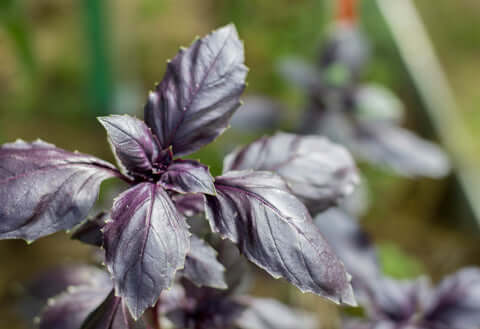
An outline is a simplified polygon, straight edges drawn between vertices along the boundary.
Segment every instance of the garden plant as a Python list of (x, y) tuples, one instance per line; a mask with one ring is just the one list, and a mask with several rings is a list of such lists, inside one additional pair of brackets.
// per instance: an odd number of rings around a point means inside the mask
[[(353, 160), (344, 148), (317, 136), (301, 136), (284, 133), (262, 139), (257, 145), (227, 156), (222, 176), (212, 177), (207, 166), (193, 160), (182, 158), (211, 142), (227, 128), (230, 118), (240, 104), (239, 98), (244, 89), (247, 69), (244, 65), (243, 46), (234, 27), (229, 24), (196, 41), (188, 48), (180, 50), (176, 57), (168, 63), (164, 79), (149, 93), (144, 115), (145, 121), (126, 115), (115, 115), (98, 118), (106, 130), (120, 169), (107, 162), (86, 154), (66, 151), (44, 141), (27, 142), (20, 140), (0, 147), (0, 239), (23, 239), (29, 242), (61, 230), (69, 230), (84, 221), (97, 198), (102, 181), (112, 178), (123, 180), (129, 187), (115, 198), (111, 209), (84, 223), (73, 235), (80, 240), (101, 245), (105, 253), (104, 262), (109, 275), (98, 270), (79, 286), (73, 285), (51, 302), (39, 319), (41, 328), (133, 328), (147, 325), (155, 329), (160, 328), (159, 311), (170, 302), (162, 303), (161, 294), (179, 282), (191, 281), (194, 285), (181, 283), (186, 296), (206, 295), (217, 304), (225, 302), (216, 294), (195, 287), (228, 288), (223, 276), (223, 265), (216, 260), (215, 251), (199, 238), (189, 232), (186, 216), (198, 211), (204, 213), (212, 232), (233, 242), (247, 259), (276, 278), (282, 277), (303, 291), (317, 294), (337, 303), (356, 305), (350, 281), (351, 277), (316, 227), (303, 201), (323, 210), (351, 192), (358, 179)], [(226, 299), (225, 315), (237, 307)], [(202, 321), (197, 321), (194, 328), (206, 328)]]

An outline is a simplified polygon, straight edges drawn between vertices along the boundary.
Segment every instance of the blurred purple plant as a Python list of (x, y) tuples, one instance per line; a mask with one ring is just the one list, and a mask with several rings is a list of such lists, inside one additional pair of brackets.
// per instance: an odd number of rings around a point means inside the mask
[[(116, 177), (129, 184), (129, 188), (115, 199), (111, 210), (97, 215), (75, 231), (74, 238), (91, 244), (104, 246), (106, 266), (113, 281), (98, 287), (87, 284), (62, 294), (43, 315), (41, 322), (53, 329), (55, 321), (79, 321), (90, 313), (82, 328), (133, 328), (141, 325), (135, 322), (148, 309), (153, 310), (163, 291), (172, 286), (177, 272), (200, 286), (227, 287), (222, 278), (222, 265), (216, 261), (213, 249), (191, 234), (185, 216), (204, 209), (212, 231), (235, 243), (244, 256), (276, 278), (282, 277), (302, 290), (315, 293), (335, 302), (355, 305), (349, 274), (321, 235), (301, 199), (318, 206), (322, 210), (350, 192), (357, 179), (355, 166), (349, 154), (341, 147), (315, 136), (302, 137), (289, 134), (279, 134), (251, 144), (245, 149), (229, 156), (222, 176), (213, 178), (206, 166), (197, 161), (177, 158), (196, 151), (222, 134), (240, 103), (239, 98), (245, 86), (246, 73), (243, 46), (234, 27), (230, 24), (196, 41), (187, 49), (181, 49), (177, 56), (168, 63), (165, 77), (149, 95), (145, 110), (145, 122), (124, 114), (98, 118), (106, 130), (120, 169), (105, 161), (76, 152), (69, 152), (42, 141), (30, 143), (20, 141), (0, 146), (0, 239), (19, 238), (31, 241), (58, 231), (71, 229), (85, 218), (95, 202), (103, 180)], [(61, 317), (78, 308), (78, 312), (67, 320)], [(251, 160), (263, 161), (251, 167)]]
[(366, 310), (366, 319), (346, 318), (344, 328), (351, 329), (475, 329), (480, 327), (480, 269), (472, 267), (463, 269), (445, 278), (434, 288), (427, 277), (408, 280), (398, 280), (387, 277), (381, 271), (375, 247), (371, 241), (355, 220), (339, 209), (333, 209), (316, 216), (315, 222), (339, 256), (343, 260), (348, 271), (352, 273), (354, 290), (360, 305)]
[(399, 124), (403, 118), (403, 104), (390, 90), (378, 85), (361, 83), (361, 77), (369, 57), (369, 46), (367, 40), (355, 24), (342, 24), (334, 27), (331, 37), (320, 53), (317, 65), (313, 66), (301, 60), (293, 58), (285, 59), (279, 63), (279, 70), (286, 80), (299, 87), (308, 95), (308, 105), (300, 130), (305, 133), (324, 135), (345, 146), (359, 159), (375, 165), (386, 167), (400, 175), (411, 177), (423, 176), (437, 178), (447, 175), (450, 169), (448, 158), (442, 150), (434, 144), (421, 139), (408, 130), (401, 128)]

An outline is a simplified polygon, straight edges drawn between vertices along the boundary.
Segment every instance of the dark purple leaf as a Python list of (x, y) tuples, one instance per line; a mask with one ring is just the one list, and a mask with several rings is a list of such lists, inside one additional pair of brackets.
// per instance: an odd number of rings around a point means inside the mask
[(338, 208), (331, 208), (317, 215), (314, 220), (316, 225), (340, 259), (343, 261), (348, 272), (352, 274), (354, 288), (361, 288), (367, 285), (376, 284), (381, 274), (380, 266), (378, 262), (377, 252), (368, 235), (359, 225), (355, 219), (350, 217), (347, 213)]
[(196, 193), (215, 194), (214, 180), (209, 171), (208, 167), (203, 165), (197, 161), (193, 160), (175, 160), (167, 169), (165, 173), (161, 177), (161, 184), (166, 188), (181, 193)]
[(182, 275), (192, 282), (200, 287), (204, 286), (221, 289), (226, 289), (227, 287), (224, 277), (225, 268), (217, 259), (217, 254), (216, 250), (194, 235), (191, 235), (190, 240), (190, 250), (187, 254), (184, 271), (182, 271)]
[(113, 277), (116, 293), (125, 299), (126, 303), (135, 319), (139, 318), (146, 308), (155, 304), (162, 290), (171, 286), (176, 271), (184, 267), (185, 256), (189, 248), (189, 236), (188, 227), (183, 216), (179, 214), (167, 193), (160, 187), (151, 183), (141, 183), (122, 193), (116, 200), (113, 206), (111, 214), (112, 221), (107, 223), (104, 229), (104, 245), (106, 252), (106, 264)]
[(319, 327), (312, 315), (307, 313), (292, 309), (281, 303), (272, 299), (248, 298), (246, 300), (248, 307), (240, 316), (236, 322), (238, 327), (242, 329), (315, 329)]
[(131, 173), (151, 173), (154, 166), (160, 159), (161, 151), (158, 144), (149, 127), (142, 121), (128, 115), (111, 115), (111, 116), (99, 118), (100, 123), (104, 126), (107, 131), (109, 140), (112, 146), (113, 151), (119, 160), (119, 165), (123, 166)]
[(238, 245), (241, 251), (250, 260), (276, 278), (283, 277), (303, 291), (314, 292), (335, 302), (356, 305), (349, 279), (343, 265), (334, 254), (315, 226), (307, 210), (299, 200), (288, 192), (288, 187), (281, 177), (270, 172), (232, 171), (216, 179), (217, 196), (206, 196), (206, 211), (212, 230), (231, 240)]
[(0, 146), (0, 239), (15, 238), (21, 238), (30, 241), (61, 230), (70, 229), (84, 219), (96, 200), (101, 182), (106, 179), (117, 176), (121, 177), (119, 172), (110, 164), (91, 156), (78, 153), (67, 152), (43, 141), (28, 143), (21, 141)]
[(98, 308), (91, 313), (79, 329), (145, 329), (146, 327), (142, 319), (135, 321), (131, 316), (126, 306), (122, 301), (120, 297), (115, 297), (113, 290)]
[(233, 25), (228, 25), (213, 32), (204, 38), (196, 40), (188, 49), (181, 49), (177, 56), (168, 63), (166, 74), (163, 80), (149, 96), (145, 109), (145, 120), (158, 138), (163, 149), (173, 145), (173, 153), (178, 156), (189, 154), (211, 142), (225, 130), (232, 115), (239, 105), (239, 98), (244, 89), (247, 69), (244, 65), (244, 53), (243, 46)]
[(82, 324), (90, 313), (94, 311), (103, 301), (108, 295), (112, 287), (108, 285), (100, 287), (86, 286), (72, 287), (66, 292), (48, 301), (48, 305), (40, 317), (39, 329), (71, 329), (80, 328)]
[(476, 268), (466, 268), (444, 279), (432, 295), (432, 298), (426, 311), (426, 320), (430, 323), (437, 324), (440, 328), (459, 329), (472, 329), (480, 327), (480, 269)]
[(182, 213), (184, 216), (189, 217), (193, 216), (196, 214), (204, 211), (204, 205), (203, 196), (200, 194), (180, 194), (176, 195), (172, 198), (178, 211)]
[(103, 234), (101, 230), (105, 224), (106, 221), (109, 217), (109, 213), (101, 212), (92, 218), (89, 218), (77, 228), (74, 231), (71, 236), (72, 239), (78, 240), (84, 243), (95, 246), (99, 247), (103, 245)]
[(323, 137), (313, 136), (301, 136), (284, 133), (278, 133), (272, 137), (264, 137), (228, 155), (224, 162), (224, 172), (232, 170), (244, 170), (248, 169), (274, 171), (285, 179), (294, 194), (304, 200), (316, 210), (320, 211), (334, 204), (341, 198), (351, 193), (359, 179), (354, 162), (349, 153), (342, 147), (332, 143)]

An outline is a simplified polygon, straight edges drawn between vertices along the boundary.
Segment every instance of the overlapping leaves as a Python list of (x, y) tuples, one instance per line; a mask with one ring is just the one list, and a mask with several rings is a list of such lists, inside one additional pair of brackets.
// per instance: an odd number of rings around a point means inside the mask
[[(227, 161), (227, 173), (214, 179), (206, 166), (196, 161), (177, 158), (195, 151), (212, 141), (225, 130), (232, 115), (239, 105), (239, 98), (245, 86), (246, 69), (242, 44), (234, 27), (230, 25), (213, 32), (180, 52), (168, 65), (164, 79), (149, 95), (145, 110), (145, 122), (129, 116), (112, 116), (99, 118), (105, 129), (121, 170), (95, 157), (65, 151), (43, 142), (6, 144), (0, 148), (0, 238), (23, 238), (30, 241), (54, 232), (71, 228), (84, 219), (95, 202), (101, 182), (107, 178), (118, 177), (130, 186), (114, 200), (112, 210), (87, 222), (75, 231), (74, 237), (90, 244), (103, 245), (106, 253), (105, 262), (114, 282), (97, 295), (84, 286), (58, 298), (58, 308), (48, 308), (44, 321), (57, 316), (62, 309), (71, 310), (73, 297), (85, 301), (79, 310), (78, 318), (83, 318), (85, 313), (91, 314), (84, 328), (109, 328), (118, 320), (121, 328), (132, 328), (147, 308), (154, 306), (163, 290), (172, 286), (177, 272), (200, 286), (225, 287), (223, 268), (216, 260), (214, 251), (191, 235), (184, 215), (200, 209), (198, 202), (203, 195), (212, 230), (232, 240), (249, 259), (275, 277), (283, 277), (304, 291), (314, 292), (337, 302), (355, 304), (348, 276), (343, 266), (315, 227), (306, 208), (297, 197), (320, 204), (322, 209), (350, 191), (355, 180), (355, 169), (347, 152), (321, 139), (283, 134), (272, 137), (264, 150), (257, 149), (265, 140), (252, 144), (239, 153), (245, 159), (254, 156), (270, 156), (276, 163), (265, 162), (261, 165)], [(245, 171), (246, 167), (263, 171)], [(99, 307), (92, 314), (94, 304)]]
[[(381, 271), (376, 258), (376, 248), (369, 239), (365, 239), (366, 234), (354, 219), (350, 218), (338, 208), (317, 216), (315, 222), (322, 228), (327, 240), (331, 242), (334, 249), (345, 263), (347, 268), (354, 276), (354, 288), (360, 304), (366, 309), (367, 318), (362, 320), (347, 318), (344, 328), (353, 329), (369, 329), (388, 328), (411, 329), (474, 329), (480, 327), (480, 299), (478, 298), (480, 289), (480, 269), (472, 267), (463, 269), (445, 278), (437, 287), (433, 287), (427, 278), (423, 277), (407, 280), (398, 280), (385, 276)], [(333, 220), (337, 224), (332, 226)]]

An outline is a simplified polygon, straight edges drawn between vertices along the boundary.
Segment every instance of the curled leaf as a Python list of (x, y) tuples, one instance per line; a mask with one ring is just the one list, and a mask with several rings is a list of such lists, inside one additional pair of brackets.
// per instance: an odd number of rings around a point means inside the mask
[(180, 193), (196, 193), (215, 194), (214, 180), (209, 171), (208, 167), (194, 160), (175, 160), (167, 169), (161, 177), (160, 181), (163, 187)]
[(155, 138), (146, 124), (142, 121), (128, 115), (112, 115), (110, 116), (97, 118), (106, 130), (113, 150), (119, 160), (119, 164), (125, 167), (131, 173), (150, 173), (155, 165), (160, 159), (161, 152)]

